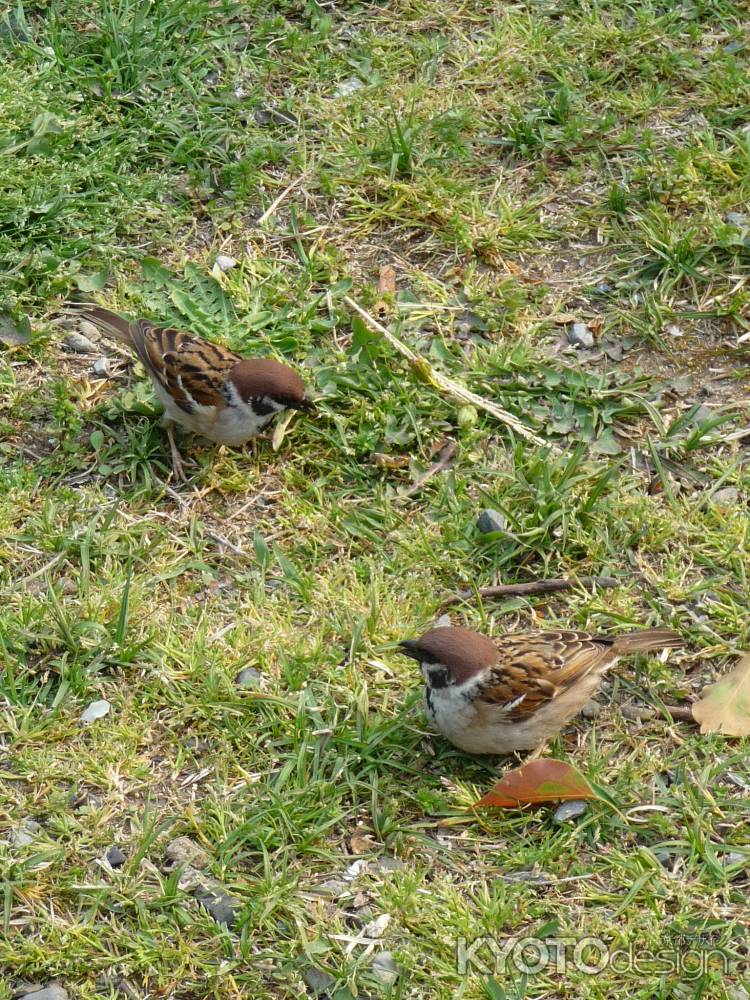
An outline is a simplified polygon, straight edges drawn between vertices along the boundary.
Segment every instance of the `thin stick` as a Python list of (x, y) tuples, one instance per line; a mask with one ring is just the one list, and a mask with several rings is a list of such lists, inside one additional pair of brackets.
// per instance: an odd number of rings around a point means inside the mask
[(693, 714), (692, 705), (679, 706), (663, 705), (663, 709), (669, 713), (675, 721), (683, 721), (696, 723), (696, 720)]
[(492, 597), (526, 595), (532, 595), (557, 592), (576, 588), (578, 586), (598, 586), (608, 588), (617, 587), (621, 581), (615, 578), (585, 576), (575, 579), (558, 579), (535, 581), (527, 583), (497, 585), (479, 589), (462, 591), (455, 595), (449, 595), (441, 602), (441, 606), (452, 606), (477, 596), (482, 597)]
[(447, 467), (457, 452), (459, 447), (455, 442), (448, 442), (442, 449), (438, 457), (438, 461), (434, 464), (424, 473), (407, 489), (401, 494), (406, 497), (410, 497), (420, 492), (423, 486), (432, 478)]
[(412, 367), (422, 375), (426, 380), (462, 403), (472, 405), (487, 412), (498, 420), (508, 425), (522, 437), (541, 447), (550, 447), (549, 443), (540, 438), (514, 416), (510, 413), (472, 392), (459, 383), (434, 370), (425, 359), (418, 355), (348, 296), (344, 296), (343, 301), (351, 308), (367, 323), (370, 328), (378, 333), (411, 363)]
[(261, 216), (255, 224), (259, 227), (265, 223), (275, 212), (284, 200), (291, 192), (294, 188), (300, 184), (307, 174), (302, 174), (295, 180), (278, 196)]

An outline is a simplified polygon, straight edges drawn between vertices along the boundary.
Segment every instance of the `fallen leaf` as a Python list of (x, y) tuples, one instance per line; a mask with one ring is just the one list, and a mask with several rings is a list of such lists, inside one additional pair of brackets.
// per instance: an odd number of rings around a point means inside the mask
[(581, 800), (599, 797), (585, 777), (569, 764), (555, 759), (537, 759), (505, 774), (497, 784), (474, 805), (507, 808), (514, 808), (522, 805), (564, 800)]
[(731, 736), (750, 736), (750, 653), (745, 653), (733, 670), (705, 689), (702, 697), (692, 705), (693, 716), (700, 725), (700, 733), (716, 732)]
[(10, 346), (20, 346), (29, 342), (31, 335), (31, 325), (29, 319), (25, 316), (19, 320), (15, 320), (11, 314), (6, 312), (0, 312), (0, 342)]
[(351, 836), (350, 843), (350, 848), (353, 854), (362, 854), (372, 850), (373, 844), (373, 839), (371, 835), (355, 833)]
[(284, 416), (279, 419), (275, 427), (272, 438), (272, 449), (274, 452), (279, 450), (284, 439), (287, 429), (295, 414), (295, 410), (288, 410)]
[(378, 299), (374, 308), (375, 315), (381, 320), (386, 317), (390, 309), (390, 303), (386, 299), (392, 299), (396, 294), (396, 273), (394, 268), (389, 265), (385, 265), (381, 268), (377, 287)]

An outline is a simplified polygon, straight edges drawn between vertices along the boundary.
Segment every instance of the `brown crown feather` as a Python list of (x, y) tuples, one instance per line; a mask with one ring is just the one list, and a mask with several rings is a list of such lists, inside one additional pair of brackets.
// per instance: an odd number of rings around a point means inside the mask
[(298, 374), (288, 366), (272, 359), (253, 359), (239, 361), (231, 370), (229, 377), (244, 401), (265, 396), (285, 404), (290, 407), (304, 407), (306, 390), (305, 384)]
[(410, 641), (402, 651), (413, 658), (430, 662), (442, 663), (449, 669), (456, 683), (460, 684), (494, 664), (498, 658), (498, 652), (493, 642), (487, 637), (479, 633), (460, 627), (446, 626), (431, 629), (418, 639)]

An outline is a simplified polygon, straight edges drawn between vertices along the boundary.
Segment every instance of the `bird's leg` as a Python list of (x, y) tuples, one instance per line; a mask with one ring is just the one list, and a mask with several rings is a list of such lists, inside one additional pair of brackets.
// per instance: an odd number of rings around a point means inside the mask
[(174, 437), (175, 425), (173, 421), (169, 420), (164, 420), (164, 427), (169, 441), (171, 456), (173, 475), (175, 481), (183, 483), (187, 482), (182, 462), (181, 456)]

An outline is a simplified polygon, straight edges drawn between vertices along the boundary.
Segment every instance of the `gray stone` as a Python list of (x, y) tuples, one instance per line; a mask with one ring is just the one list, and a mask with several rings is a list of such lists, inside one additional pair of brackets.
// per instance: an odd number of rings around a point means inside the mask
[(111, 707), (110, 703), (106, 700), (99, 700), (90, 703), (80, 716), (80, 721), (85, 724), (89, 724), (108, 715)]
[(730, 866), (741, 864), (747, 864), (750, 859), (744, 852), (739, 852), (734, 851), (727, 853), (724, 857), (724, 861), (725, 865)]
[(653, 718), (655, 714), (654, 710), (648, 706), (635, 702), (630, 702), (621, 706), (621, 713), (623, 717), (631, 721), (635, 721), (639, 722)]
[(110, 846), (105, 853), (105, 859), (112, 868), (118, 868), (122, 866), (128, 858), (121, 849), (115, 845)]
[(587, 811), (588, 805), (586, 801), (582, 800), (570, 800), (564, 802), (559, 805), (554, 814), (554, 820), (559, 823), (563, 823), (579, 817)]
[(97, 347), (89, 338), (80, 333), (74, 331), (67, 335), (63, 343), (65, 349), (74, 353), (79, 353), (84, 354), (97, 352)]
[(235, 678), (235, 682), (236, 686), (243, 689), (260, 687), (263, 679), (261, 672), (254, 668), (247, 667), (239, 671)]
[(187, 836), (180, 836), (171, 841), (165, 849), (165, 857), (176, 866), (189, 865), (198, 869), (205, 869), (210, 864), (210, 857), (206, 851)]
[(324, 896), (328, 898), (337, 899), (346, 894), (350, 894), (352, 891), (348, 883), (340, 879), (328, 879), (316, 888), (316, 892), (320, 895)]
[(476, 523), (477, 529), (484, 534), (506, 531), (506, 520), (503, 514), (493, 509), (488, 508), (483, 510), (477, 519)]
[(193, 892), (194, 897), (207, 911), (216, 922), (231, 928), (235, 926), (243, 908), (242, 903), (235, 897), (220, 888), (200, 885)]
[(567, 338), (569, 343), (574, 346), (579, 347), (589, 348), (594, 346), (594, 337), (591, 331), (585, 323), (574, 323), (567, 333)]
[(313, 996), (318, 996), (324, 993), (336, 984), (336, 980), (329, 973), (319, 970), (313, 967), (310, 967), (302, 971), (302, 977), (306, 985), (311, 992)]
[(393, 872), (405, 870), (405, 864), (401, 859), (390, 856), (383, 856), (373, 860), (372, 865), (378, 870), (382, 872)]
[(236, 259), (230, 256), (221, 254), (216, 257), (216, 264), (221, 272), (226, 272), (237, 266), (238, 262)]
[(691, 416), (689, 420), (689, 423), (700, 426), (705, 424), (714, 419), (716, 415), (715, 412), (705, 405), (701, 404)]
[(744, 227), (750, 223), (750, 219), (744, 213), (734, 212), (728, 212), (725, 217), (725, 221), (729, 224), (740, 227)]
[(352, 77), (341, 81), (341, 82), (335, 91), (333, 97), (338, 98), (348, 96), (360, 89), (362, 89), (364, 85), (360, 78)]
[(47, 987), (30, 992), (26, 992), (16, 995), (24, 997), (24, 1000), (68, 1000), (68, 992), (56, 983), (50, 983)]
[(581, 710), (581, 714), (585, 719), (592, 720), (598, 718), (601, 712), (602, 708), (601, 704), (593, 699), (591, 699), (585, 703)]
[(392, 953), (385, 951), (380, 951), (374, 957), (372, 963), (372, 970), (377, 979), (385, 985), (393, 985), (400, 974), (400, 968), (393, 958)]
[(100, 378), (111, 378), (111, 366), (110, 359), (106, 357), (98, 357), (92, 365), (92, 370), (93, 374)]
[(739, 500), (740, 495), (738, 489), (734, 487), (725, 487), (713, 493), (711, 498), (713, 502), (719, 505), (734, 506)]
[(11, 832), (11, 841), (14, 846), (21, 847), (30, 845), (35, 839), (41, 828), (40, 824), (32, 819), (27, 817), (21, 820), (19, 827)]

